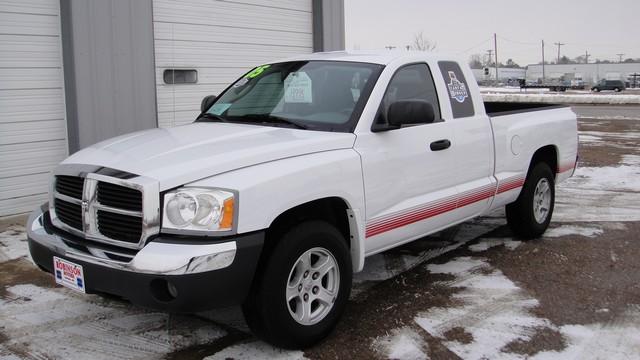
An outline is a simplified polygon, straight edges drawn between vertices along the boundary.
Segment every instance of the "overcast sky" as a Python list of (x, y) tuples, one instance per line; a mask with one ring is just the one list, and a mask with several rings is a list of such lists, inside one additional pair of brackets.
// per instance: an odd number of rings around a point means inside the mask
[(376, 49), (392, 46), (403, 47), (411, 43), (415, 34), (422, 32), (425, 38), (437, 43), (437, 51), (454, 53), (468, 58), (472, 54), (486, 54), (488, 49), (493, 49), (493, 32), (498, 34), (498, 60), (504, 63), (509, 57), (521, 65), (541, 62), (541, 39), (545, 41), (545, 59), (555, 61), (557, 54), (556, 42), (566, 43), (561, 48), (561, 54), (573, 58), (588, 51), (592, 60), (598, 59), (617, 60), (617, 53), (624, 53), (625, 57), (640, 58), (640, 0), (460, 0), (454, 1), (434, 0), (345, 0), (346, 49)]

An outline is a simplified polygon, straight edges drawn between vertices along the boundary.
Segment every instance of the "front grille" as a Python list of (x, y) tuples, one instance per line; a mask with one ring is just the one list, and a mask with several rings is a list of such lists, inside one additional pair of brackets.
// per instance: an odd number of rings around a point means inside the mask
[(55, 176), (51, 202), (52, 224), (57, 227), (73, 235), (91, 242), (128, 251), (135, 251), (143, 247), (147, 239), (159, 232), (159, 210), (158, 183), (153, 179), (142, 176), (120, 172), (113, 169), (69, 165), (59, 170), (61, 174)]
[(137, 216), (124, 215), (106, 211), (98, 210), (97, 213), (97, 226), (100, 233), (105, 236), (112, 239), (132, 243), (138, 243), (142, 234), (142, 218)]
[(105, 182), (99, 182), (97, 186), (97, 199), (100, 204), (110, 206), (116, 208), (133, 211), (142, 211), (142, 193), (135, 189)]
[(82, 221), (82, 209), (81, 205), (68, 202), (59, 199), (55, 199), (55, 211), (57, 216), (59, 220), (71, 227), (81, 231), (83, 230)]
[(82, 199), (83, 190), (84, 182), (84, 178), (72, 176), (61, 176), (56, 176), (55, 190), (59, 193), (77, 199)]

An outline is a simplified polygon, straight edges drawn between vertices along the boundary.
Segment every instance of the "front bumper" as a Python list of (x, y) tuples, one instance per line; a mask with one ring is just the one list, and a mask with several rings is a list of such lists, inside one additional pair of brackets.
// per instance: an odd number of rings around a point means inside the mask
[(244, 301), (251, 286), (264, 240), (264, 231), (207, 241), (205, 238), (168, 236), (162, 235), (150, 242), (130, 259), (122, 257), (108, 256), (110, 249), (100, 244), (92, 243), (61, 231), (51, 225), (47, 208), (43, 206), (32, 213), (27, 223), (27, 233), (30, 253), (35, 263), (45, 271), (52, 273), (54, 255), (83, 266), (85, 286), (87, 293), (104, 293), (123, 298), (136, 305), (173, 312), (187, 313), (240, 304)]

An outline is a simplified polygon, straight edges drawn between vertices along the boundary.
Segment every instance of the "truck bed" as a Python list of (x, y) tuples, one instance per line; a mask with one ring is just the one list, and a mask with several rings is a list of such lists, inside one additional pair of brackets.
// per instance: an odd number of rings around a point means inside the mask
[(505, 115), (544, 110), (566, 107), (565, 105), (552, 104), (540, 103), (526, 103), (504, 102), (484, 102), (485, 109), (488, 116), (492, 117), (493, 116)]

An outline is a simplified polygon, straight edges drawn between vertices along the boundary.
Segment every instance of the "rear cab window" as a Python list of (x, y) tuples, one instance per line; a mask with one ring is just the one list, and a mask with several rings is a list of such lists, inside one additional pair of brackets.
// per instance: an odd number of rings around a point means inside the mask
[(447, 88), (447, 92), (451, 106), (453, 118), (471, 117), (475, 115), (474, 107), (467, 81), (458, 63), (453, 61), (439, 61), (438, 65)]

